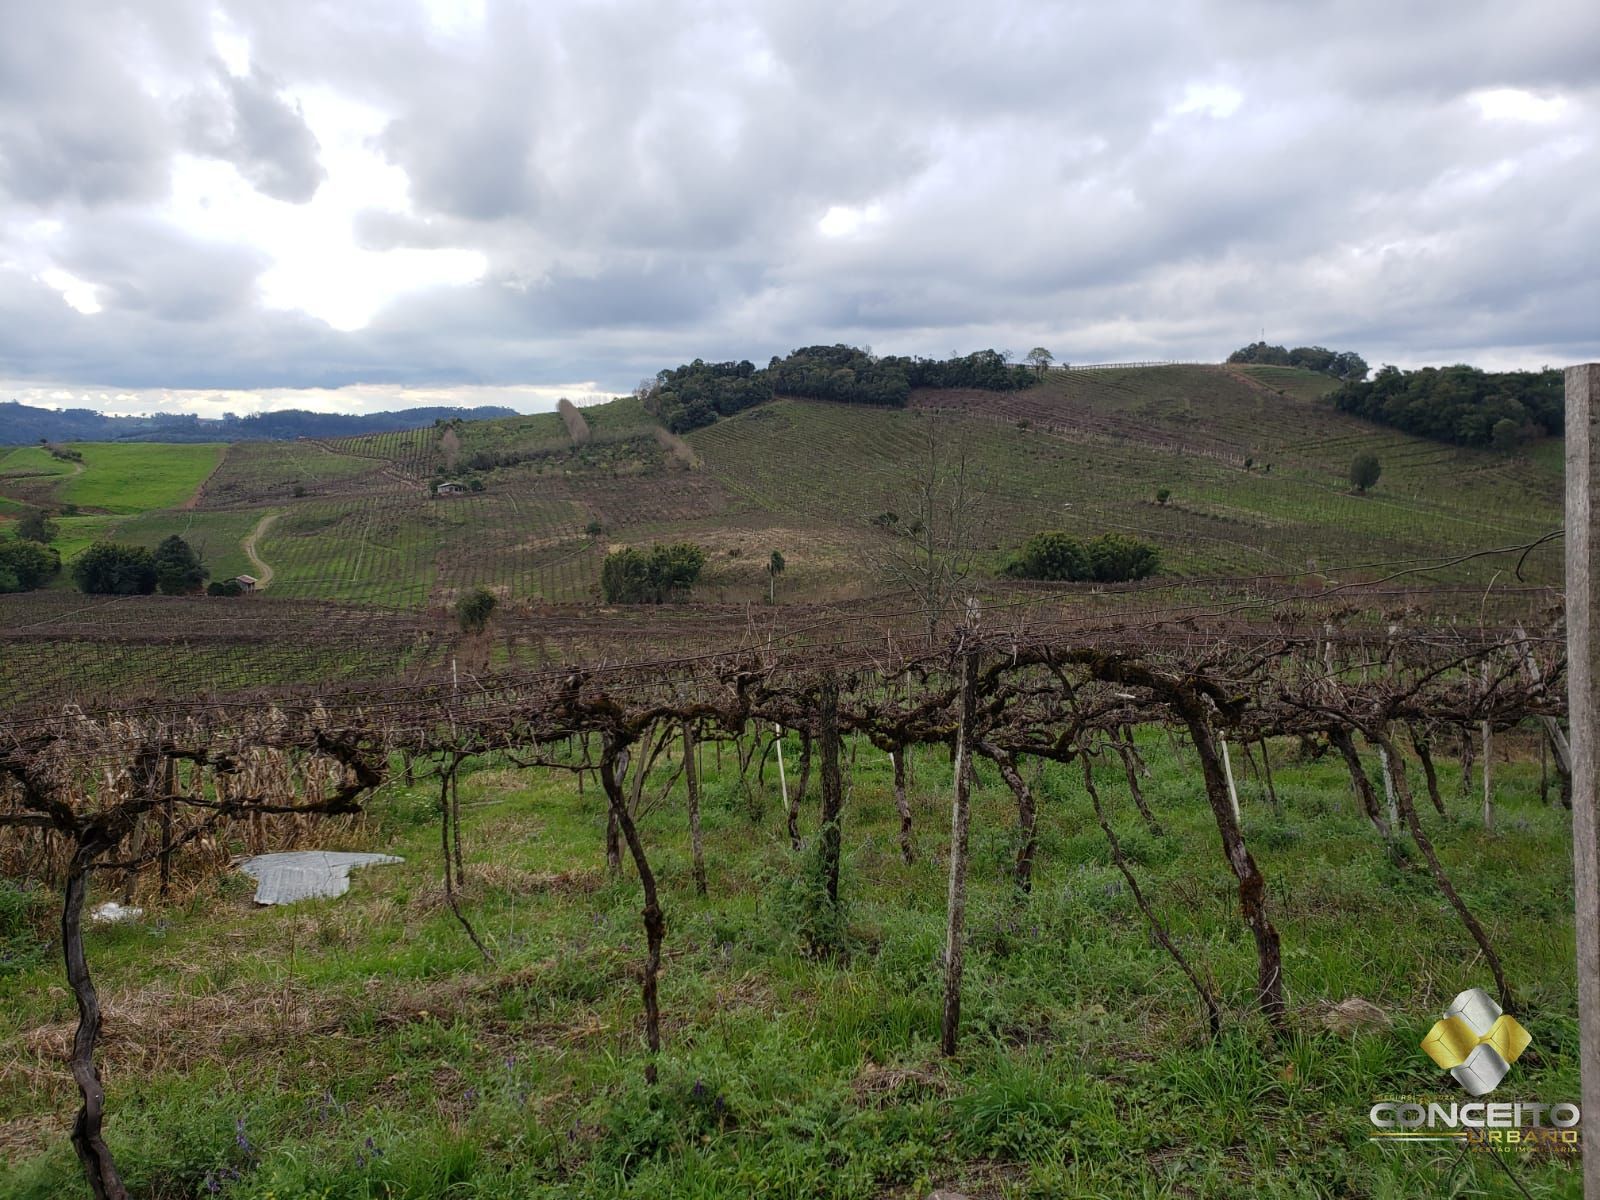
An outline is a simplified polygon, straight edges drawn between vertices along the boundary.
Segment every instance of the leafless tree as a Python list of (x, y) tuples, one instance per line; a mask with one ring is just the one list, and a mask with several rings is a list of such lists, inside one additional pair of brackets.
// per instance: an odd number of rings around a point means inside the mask
[(890, 586), (910, 593), (923, 615), (930, 645), (936, 640), (939, 623), (963, 594), (992, 523), (992, 481), (971, 461), (966, 441), (952, 425), (936, 416), (925, 419), (915, 456), (904, 467), (887, 496), (889, 508), (874, 520), (886, 535), (870, 554), (872, 564)]

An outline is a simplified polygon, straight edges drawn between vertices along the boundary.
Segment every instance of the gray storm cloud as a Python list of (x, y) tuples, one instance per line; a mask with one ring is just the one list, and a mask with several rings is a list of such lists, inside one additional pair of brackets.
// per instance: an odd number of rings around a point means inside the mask
[[(1600, 155), (1600, 7), (1585, 0), (1455, 4), (1444, 22), (1430, 6), (1367, 3), (893, 4), (488, 4), (441, 21), (451, 6), (391, 2), (37, 5), (5, 0), (0, 56), (0, 377), (139, 388), (333, 387), (362, 381), (433, 386), (591, 380), (615, 390), (687, 357), (764, 356), (821, 339), (914, 353), (1047, 344), (1063, 359), (1216, 358), (1257, 335), (1358, 349), (1372, 362), (1466, 361), (1529, 366), (1600, 357)], [(381, 259), (471, 250), (485, 265), (474, 281), (401, 288), (359, 328), (331, 329), (274, 282), (275, 248), (250, 233), (194, 229), (173, 183), (191, 158), (220, 163), (287, 214), (347, 202), (343, 237), (371, 257), (340, 266), (330, 288)], [(352, 184), (351, 144), (397, 173), (400, 184)], [(97, 313), (67, 304), (55, 271), (92, 288)], [(248, 65), (222, 64), (218, 28), (248, 49)], [(353, 142), (327, 123), (348, 110), (369, 123)]]

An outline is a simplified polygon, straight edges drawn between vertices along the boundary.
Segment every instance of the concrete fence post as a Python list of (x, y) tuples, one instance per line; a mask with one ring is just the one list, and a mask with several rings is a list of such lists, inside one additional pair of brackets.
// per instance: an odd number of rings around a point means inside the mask
[(1565, 570), (1569, 679), (1569, 701), (1577, 966), (1579, 997), (1582, 1120), (1585, 1200), (1600, 1200), (1600, 841), (1596, 810), (1597, 734), (1600, 730), (1600, 593), (1595, 573), (1600, 567), (1600, 529), (1596, 529), (1595, 490), (1600, 481), (1600, 362), (1570, 367), (1565, 372), (1566, 430)]

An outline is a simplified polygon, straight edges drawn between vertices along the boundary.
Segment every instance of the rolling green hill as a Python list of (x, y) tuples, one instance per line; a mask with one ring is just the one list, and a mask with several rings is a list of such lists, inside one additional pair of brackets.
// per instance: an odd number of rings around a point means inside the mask
[[(1169, 576), (1312, 575), (1369, 564), (1443, 558), (1528, 542), (1560, 525), (1560, 453), (1547, 441), (1512, 456), (1439, 445), (1339, 414), (1325, 399), (1329, 378), (1284, 367), (1194, 367), (1055, 372), (1025, 392), (917, 391), (903, 410), (779, 398), (678, 439), (669, 438), (633, 396), (585, 410), (590, 436), (577, 445), (554, 413), (352, 438), (206, 445), (82, 444), (83, 464), (65, 463), (32, 446), (0, 456), (0, 532), (25, 504), (77, 507), (61, 520), (64, 558), (104, 536), (150, 545), (175, 532), (201, 546), (215, 577), (256, 569), (243, 544), (254, 531), (257, 559), (273, 568), (272, 594), (403, 607), (450, 603), (464, 587), (489, 586), (511, 601), (562, 603), (594, 600), (603, 554), (617, 546), (690, 538), (708, 549), (709, 564), (695, 598), (716, 603), (765, 599), (767, 556), (778, 549), (789, 564), (777, 588), (780, 602), (851, 599), (879, 587), (869, 564), (885, 536), (875, 520), (904, 502), (908, 471), (926, 455), (930, 436), (966, 460), (989, 499), (982, 555), (991, 572), (1033, 531), (1129, 532), (1159, 545)], [(1370, 495), (1353, 495), (1346, 478), (1353, 455), (1374, 452), (1384, 473)], [(1507, 565), (1470, 560), (1447, 569), (1444, 580), (1487, 584)], [(1523, 571), (1535, 583), (1556, 580), (1559, 553), (1533, 555)], [(433, 486), (446, 478), (471, 483), (469, 495), (438, 498)]]

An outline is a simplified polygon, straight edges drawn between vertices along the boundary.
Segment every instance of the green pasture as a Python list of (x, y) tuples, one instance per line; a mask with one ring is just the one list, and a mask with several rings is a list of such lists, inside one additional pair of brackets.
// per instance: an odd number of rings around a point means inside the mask
[(84, 455), (83, 471), (60, 484), (56, 492), (61, 501), (118, 514), (138, 513), (152, 509), (178, 506), (190, 498), (220, 461), (227, 447), (221, 444), (161, 444), (85, 443), (71, 447)]
[[(365, 817), (330, 832), (332, 845), (397, 852), (405, 864), (359, 871), (346, 898), (261, 911), (239, 874), (180, 875), (179, 899), (165, 905), (143, 891), (144, 920), (88, 930), (88, 955), (106, 1006), (107, 1133), (136, 1195), (265, 1198), (924, 1197), (937, 1186), (985, 1197), (1338, 1198), (1578, 1196), (1579, 1166), (1570, 1156), (1370, 1142), (1369, 1106), (1396, 1095), (1460, 1101), (1463, 1093), (1419, 1051), (1420, 1040), (1459, 989), (1493, 985), (1473, 944), (1408, 841), (1389, 849), (1359, 814), (1339, 764), (1301, 759), (1289, 740), (1272, 743), (1279, 811), (1238, 754), (1245, 832), (1267, 879), (1269, 912), (1282, 936), (1291, 1034), (1275, 1041), (1253, 1010), (1254, 952), (1189, 753), (1151, 729), (1139, 739), (1152, 774), (1142, 782), (1162, 830), (1144, 827), (1114, 758), (1095, 769), (1130, 871), (1182, 950), (1222, 997), (1224, 1030), (1213, 1043), (1188, 983), (1152, 938), (1089, 806), (1076, 768), (1027, 769), (1041, 804), (1041, 846), (1032, 896), (1017, 896), (1008, 875), (1016, 847), (1014, 802), (985, 763), (976, 793), (961, 1048), (947, 1060), (938, 1047), (950, 769), (946, 754), (923, 749), (912, 760), (916, 863), (901, 863), (887, 758), (864, 742), (845, 746), (843, 912), (820, 906), (815, 873), (816, 782), (800, 804), (804, 849), (788, 848), (773, 764), (741, 786), (731, 752), (702, 746), (708, 897), (695, 896), (678, 764), (658, 766), (640, 831), (660, 881), (667, 922), (659, 1083), (645, 1084), (637, 967), (643, 953), (634, 871), (607, 877), (599, 789), (503, 762), (477, 762), (463, 784), (467, 880), (460, 904), (495, 956), (485, 963), (454, 919), (440, 889), (436, 781), (386, 787)], [(1532, 1044), (1494, 1098), (1553, 1101), (1579, 1093), (1567, 813), (1539, 802), (1536, 763), (1496, 762), (1497, 831), (1486, 833), (1452, 766), (1441, 764), (1449, 817), (1423, 816), (1447, 869), (1503, 956)], [(0, 1195), (55, 1200), (83, 1193), (66, 1133), (76, 1094), (58, 1056), (75, 1014), (53, 951), (49, 895), (12, 889), (1, 897), (0, 1037), (10, 1049), (0, 1065)], [(1374, 1007), (1351, 1024), (1335, 1008), (1359, 998)], [(91, 902), (120, 893), (120, 880), (101, 878)]]

